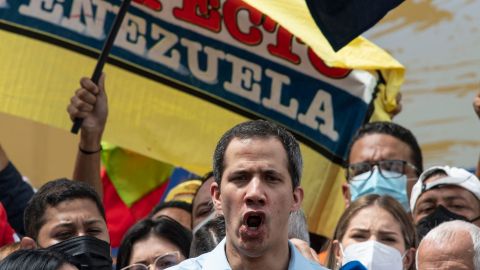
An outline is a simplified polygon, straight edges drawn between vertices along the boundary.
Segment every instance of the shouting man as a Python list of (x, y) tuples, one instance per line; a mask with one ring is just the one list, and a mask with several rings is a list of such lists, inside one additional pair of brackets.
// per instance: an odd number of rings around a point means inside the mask
[(302, 161), (299, 146), (294, 137), (285, 130), (267, 121), (257, 120), (240, 124), (225, 133), (216, 146), (213, 163), (213, 172), (215, 181), (211, 186), (211, 192), (214, 204), (217, 210), (223, 211), (226, 225), (226, 237), (213, 251), (183, 262), (171, 269), (279, 269), (324, 269), (319, 265), (306, 259), (298, 251), (288, 240), (288, 224), (290, 213), (300, 208), (303, 198), (303, 190), (300, 186), (302, 167)]

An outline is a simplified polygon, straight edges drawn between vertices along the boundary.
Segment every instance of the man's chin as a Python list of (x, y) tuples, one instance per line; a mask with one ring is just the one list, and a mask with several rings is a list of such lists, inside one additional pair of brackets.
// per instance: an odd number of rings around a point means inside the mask
[(255, 254), (251, 254), (255, 257), (259, 256), (255, 252), (263, 248), (266, 237), (266, 235), (265, 230), (251, 230), (243, 228), (244, 229), (240, 228), (239, 233), (239, 242), (240, 246), (244, 251), (248, 253), (252, 252)]
[(239, 253), (240, 253), (244, 256), (251, 258), (257, 258), (263, 256), (264, 244), (262, 240), (257, 239), (254, 241), (247, 241), (241, 240), (240, 245), (238, 248)]

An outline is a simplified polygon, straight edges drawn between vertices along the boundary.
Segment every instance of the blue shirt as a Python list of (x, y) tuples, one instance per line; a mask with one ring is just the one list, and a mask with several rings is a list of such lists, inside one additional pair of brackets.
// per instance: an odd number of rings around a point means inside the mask
[[(214, 250), (208, 253), (203, 254), (197, 257), (186, 260), (175, 266), (169, 268), (166, 270), (232, 270), (227, 260), (225, 249), (226, 238), (224, 238), (217, 246)], [(298, 250), (289, 242), (289, 247), (291, 256), (290, 257), (288, 269), (291, 270), (315, 270), (317, 269), (324, 270), (327, 269), (314, 262), (309, 260), (302, 256)]]

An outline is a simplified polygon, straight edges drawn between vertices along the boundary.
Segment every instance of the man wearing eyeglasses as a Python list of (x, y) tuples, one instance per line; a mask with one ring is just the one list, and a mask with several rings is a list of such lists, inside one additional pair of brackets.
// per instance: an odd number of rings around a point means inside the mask
[(369, 194), (389, 195), (399, 201), (408, 213), (410, 210), (409, 203), (410, 191), (422, 170), (423, 170), (421, 150), (415, 137), (409, 130), (397, 124), (390, 122), (373, 122), (362, 126), (352, 140), (347, 161), (348, 162), (346, 174), (348, 185), (343, 185), (343, 192), (346, 205), (360, 197)]

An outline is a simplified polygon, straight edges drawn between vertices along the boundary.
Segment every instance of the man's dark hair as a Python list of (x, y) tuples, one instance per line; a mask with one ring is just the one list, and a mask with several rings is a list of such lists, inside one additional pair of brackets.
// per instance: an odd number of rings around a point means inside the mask
[(222, 240), (226, 234), (225, 225), (225, 221), (224, 216), (219, 216), (209, 221), (198, 229), (195, 233), (192, 240), (190, 251), (190, 258), (196, 257), (208, 252), (212, 251)]
[(360, 128), (352, 139), (348, 152), (347, 158), (347, 162), (349, 165), (349, 158), (352, 147), (355, 142), (367, 135), (376, 134), (382, 134), (389, 135), (407, 144), (410, 148), (412, 153), (411, 157), (413, 164), (417, 169), (416, 174), (418, 177), (423, 170), (423, 161), (422, 152), (420, 147), (415, 137), (411, 131), (393, 122), (388, 122), (381, 121), (375, 122), (368, 123), (364, 125)]
[(158, 237), (164, 238), (176, 246), (184, 257), (188, 258), (192, 236), (190, 231), (182, 226), (182, 225), (171, 218), (167, 216), (161, 216), (158, 220), (145, 219), (137, 223), (129, 229), (123, 238), (118, 252), (116, 268), (118, 270), (129, 265), (130, 258), (133, 250), (133, 246), (136, 242), (147, 238), (151, 235)]
[(54, 251), (45, 249), (30, 249), (26, 250), (18, 250), (12, 253), (0, 262), (0, 270), (11, 270), (24, 269), (47, 270), (57, 270), (66, 264), (69, 263), (64, 255)]
[(226, 149), (231, 141), (235, 138), (241, 139), (258, 138), (267, 139), (271, 137), (278, 139), (282, 144), (286, 152), (288, 161), (288, 170), (292, 181), (292, 185), (294, 188), (300, 185), (303, 164), (299, 146), (295, 138), (285, 129), (270, 122), (263, 120), (255, 120), (242, 123), (237, 125), (225, 133), (219, 141), (214, 152), (213, 163), (213, 174), (216, 182), (220, 185), (224, 169), (224, 161)]
[(189, 203), (182, 201), (171, 201), (167, 202), (162, 202), (156, 205), (149, 215), (150, 218), (160, 211), (166, 208), (178, 208), (183, 210), (189, 213), (192, 213), (192, 205)]
[(45, 223), (44, 214), (48, 207), (54, 207), (63, 202), (78, 199), (90, 199), (95, 203), (104, 220), (105, 218), (105, 211), (101, 200), (99, 196), (92, 187), (87, 184), (82, 182), (69, 180), (65, 178), (62, 178), (46, 183), (33, 195), (24, 211), (24, 219), (26, 236), (32, 237), (35, 241), (41, 228)]

